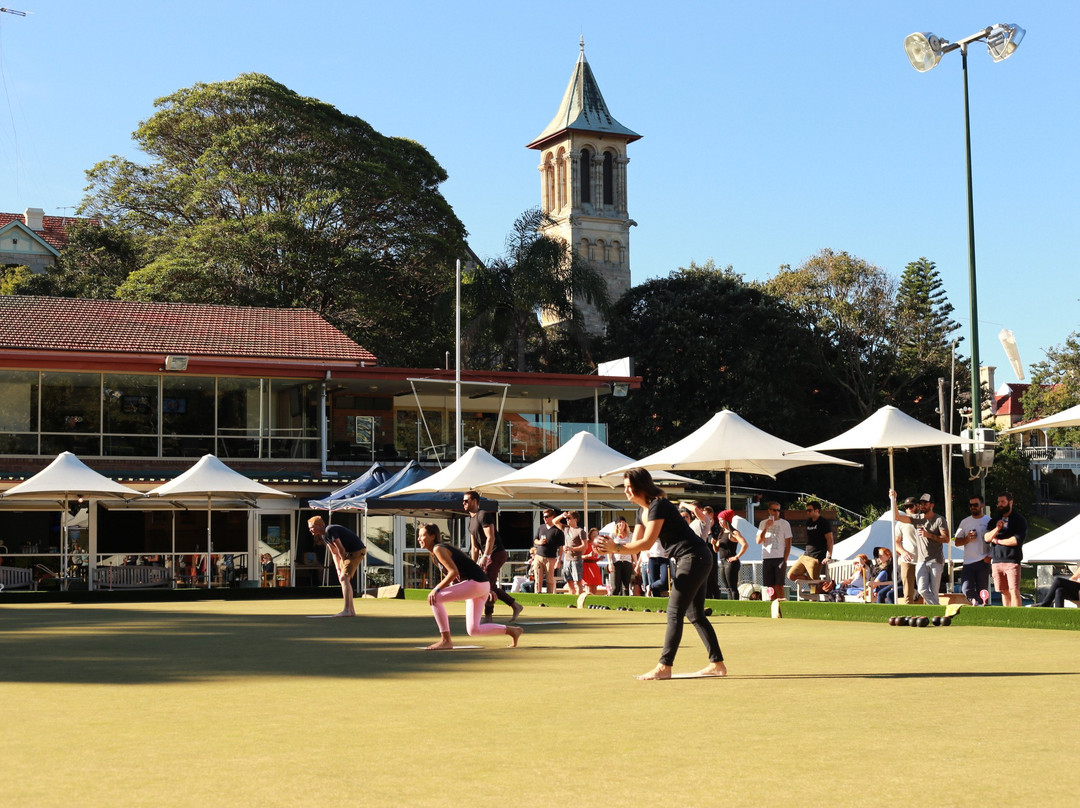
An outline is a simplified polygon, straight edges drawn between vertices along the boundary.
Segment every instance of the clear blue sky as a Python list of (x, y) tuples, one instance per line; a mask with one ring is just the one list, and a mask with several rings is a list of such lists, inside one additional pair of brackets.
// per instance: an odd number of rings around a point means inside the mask
[(442, 190), (469, 231), (472, 247), (483, 257), (498, 255), (515, 216), (539, 202), (538, 153), (523, 148), (555, 114), (584, 36), (587, 56), (614, 117), (645, 137), (630, 146), (631, 260), (634, 284), (710, 257), (751, 279), (769, 278), (783, 264), (797, 265), (824, 247), (848, 251), (899, 276), (907, 263), (923, 255), (936, 262), (966, 339), (969, 328), (961, 59), (952, 52), (929, 74), (914, 72), (902, 51), (904, 36), (921, 29), (954, 41), (997, 22), (1018, 23), (1028, 34), (1014, 57), (995, 65), (980, 43), (969, 57), (982, 360), (998, 367), (998, 382), (1015, 380), (996, 336), (1003, 327), (1014, 330), (1026, 366), (1080, 327), (1077, 261), (1080, 62), (1072, 44), (1080, 27), (1080, 4), (1066, 0), (851, 2), (576, 2), (325, 2), (88, 2), (68, 0), (3, 0), (31, 16), (0, 16), (0, 211), (17, 212), (34, 205), (54, 215), (72, 212), (81, 199), (86, 168), (115, 153), (138, 159), (129, 134), (153, 112), (152, 101), (183, 87), (257, 71), (369, 122), (381, 132), (422, 142), (450, 174)]

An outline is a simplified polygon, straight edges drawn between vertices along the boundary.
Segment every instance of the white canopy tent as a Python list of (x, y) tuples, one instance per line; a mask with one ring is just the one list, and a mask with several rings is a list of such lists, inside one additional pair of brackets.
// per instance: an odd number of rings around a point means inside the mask
[[(61, 565), (60, 576), (65, 589), (67, 584), (69, 512), (69, 504), (71, 500), (107, 498), (132, 499), (143, 497), (142, 493), (114, 481), (90, 468), (71, 452), (63, 452), (41, 471), (2, 494), (4, 500), (56, 500), (61, 508)], [(92, 587), (93, 573), (93, 562), (91, 559), (90, 582)]]
[(291, 495), (257, 482), (231, 469), (211, 453), (202, 457), (195, 465), (174, 479), (148, 492), (147, 496), (174, 501), (205, 500), (207, 509), (207, 529), (206, 572), (209, 577), (211, 570), (212, 544), (211, 512), (213, 498), (239, 499), (248, 508), (258, 507), (258, 498), (266, 496), (291, 498)]
[(1035, 540), (1023, 544), (1023, 559), (1025, 563), (1080, 563), (1080, 515)]
[(725, 473), (725, 507), (730, 508), (730, 476), (732, 472), (755, 474), (773, 478), (782, 471), (807, 465), (820, 464), (834, 464), (860, 468), (861, 464), (806, 450), (795, 444), (772, 435), (754, 426), (732, 411), (725, 409), (715, 415), (701, 427), (679, 441), (637, 462), (624, 467), (620, 471), (635, 465), (652, 470), (700, 470), (721, 471)]
[[(478, 491), (494, 495), (514, 496), (514, 491), (527, 490), (538, 485), (569, 485), (582, 487), (584, 503), (582, 527), (588, 532), (589, 485), (617, 488), (622, 485), (622, 475), (615, 470), (625, 465), (636, 465), (631, 458), (609, 447), (589, 432), (584, 430), (579, 432), (552, 453), (530, 465), (476, 487)], [(656, 475), (658, 482), (669, 481), (692, 483), (696, 481), (670, 473)]]

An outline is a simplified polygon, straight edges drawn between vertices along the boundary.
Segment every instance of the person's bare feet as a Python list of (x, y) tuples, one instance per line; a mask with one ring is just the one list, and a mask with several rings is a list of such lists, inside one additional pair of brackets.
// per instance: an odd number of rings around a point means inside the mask
[(513, 614), (512, 618), (507, 622), (511, 623), (516, 623), (517, 619), (524, 608), (520, 603), (515, 602), (513, 606)]
[(670, 679), (672, 675), (672, 670), (670, 666), (658, 664), (655, 668), (649, 672), (636, 677), (641, 680), (663, 680)]
[(507, 647), (517, 647), (520, 638), (524, 632), (523, 628), (519, 626), (507, 626), (505, 630), (507, 634), (511, 639), (511, 644)]
[(354, 617), (357, 615), (353, 610), (352, 612), (345, 610), (332, 616), (337, 617)]
[(452, 641), (448, 640), (441, 640), (428, 646), (426, 650), (449, 650), (453, 649)]
[(698, 671), (696, 675), (706, 677), (721, 677), (727, 675), (727, 669), (725, 663), (721, 661), (719, 662), (712, 662), (704, 668)]

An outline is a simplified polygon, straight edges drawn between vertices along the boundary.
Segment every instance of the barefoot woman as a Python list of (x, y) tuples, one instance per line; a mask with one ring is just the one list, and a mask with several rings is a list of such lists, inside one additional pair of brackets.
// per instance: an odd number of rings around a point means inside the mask
[[(705, 586), (711, 570), (710, 549), (679, 514), (677, 507), (664, 497), (647, 470), (633, 467), (624, 474), (624, 490), (627, 498), (641, 509), (632, 540), (620, 548), (623, 552), (638, 553), (647, 550), (658, 540), (674, 562), (675, 568), (667, 612), (667, 625), (663, 650), (658, 665), (641, 679), (666, 679), (671, 677), (672, 665), (681, 640), (684, 616), (696, 628), (709, 654), (709, 664), (697, 673), (706, 676), (724, 676), (727, 672), (715, 633), (705, 614)], [(598, 543), (600, 552), (612, 552), (614, 544), (610, 538), (600, 536)]]
[(485, 572), (463, 552), (455, 547), (442, 543), (438, 526), (433, 524), (424, 524), (419, 528), (419, 544), (432, 555), (445, 572), (445, 576), (431, 591), (428, 598), (441, 636), (438, 642), (428, 646), (428, 650), (441, 650), (453, 648), (448, 616), (443, 604), (452, 601), (466, 601), (466, 627), (469, 635), (506, 634), (511, 638), (510, 647), (515, 647), (524, 629), (517, 626), (504, 626), (492, 623), (481, 624), (480, 620), (484, 605), (491, 593), (491, 585)]

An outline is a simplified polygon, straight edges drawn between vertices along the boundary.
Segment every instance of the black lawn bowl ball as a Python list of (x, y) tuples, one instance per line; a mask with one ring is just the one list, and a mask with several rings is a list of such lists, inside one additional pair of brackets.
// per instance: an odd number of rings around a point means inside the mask
[(901, 616), (897, 618), (897, 625), (904, 626), (909, 626), (909, 617), (905, 616)]
[(706, 607), (705, 610), (705, 615), (708, 616), (712, 616), (714, 610), (710, 607)]
[(648, 613), (650, 612), (650, 609), (648, 608), (643, 608), (643, 612)]
[(931, 620), (932, 625), (936, 627), (942, 625), (942, 620), (941, 616), (934, 616)]
[(888, 623), (891, 627), (897, 625), (897, 617), (893, 616), (888, 618)]
[(918, 622), (918, 627), (927, 627), (930, 625), (930, 621), (928, 617), (924, 616), (920, 616)]
[(949, 616), (943, 616), (941, 622), (941, 626), (950, 626), (953, 619)]
[(547, 604), (542, 602), (542, 603), (539, 604), (540, 607), (543, 608), (547, 606)]

